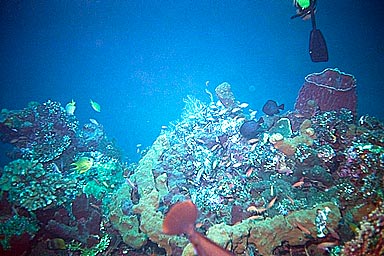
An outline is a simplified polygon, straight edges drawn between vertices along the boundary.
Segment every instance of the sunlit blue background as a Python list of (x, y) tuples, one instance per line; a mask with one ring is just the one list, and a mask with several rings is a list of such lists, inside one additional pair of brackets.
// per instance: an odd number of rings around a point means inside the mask
[[(84, 123), (93, 118), (103, 124), (109, 136), (116, 139), (125, 152), (128, 159), (137, 160), (136, 145), (149, 146), (158, 135), (161, 126), (179, 118), (183, 105), (183, 99), (188, 95), (193, 95), (202, 100), (209, 101), (204, 91), (207, 80), (211, 90), (224, 80), (231, 84), (238, 100), (250, 103), (252, 108), (259, 110), (267, 99), (273, 99), (285, 104), (287, 109), (292, 109), (298, 92), (307, 74), (321, 71), (327, 67), (336, 67), (345, 72), (355, 75), (358, 81), (359, 115), (368, 114), (384, 119), (384, 93), (384, 27), (382, 1), (318, 0), (317, 25), (326, 38), (329, 50), (330, 59), (328, 63), (311, 63), (308, 53), (308, 42), (311, 25), (310, 21), (289, 18), (296, 12), (291, 0), (187, 1), (183, 0), (165, 1), (81, 1), (53, 1), (0, 1), (1, 44), (0, 51), (0, 108), (23, 109), (30, 100), (42, 102), (51, 99), (65, 104), (73, 99), (77, 102), (76, 116)], [(91, 98), (101, 104), (102, 112), (97, 114), (88, 104)]]

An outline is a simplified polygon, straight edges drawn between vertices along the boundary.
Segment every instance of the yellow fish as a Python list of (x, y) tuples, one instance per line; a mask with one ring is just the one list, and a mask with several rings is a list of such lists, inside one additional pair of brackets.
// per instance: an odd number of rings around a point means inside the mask
[(55, 239), (51, 239), (47, 240), (47, 245), (48, 249), (53, 250), (66, 250), (67, 248), (65, 241), (61, 238), (53, 238)]
[(72, 98), (72, 101), (67, 104), (65, 108), (68, 115), (74, 115), (74, 112), (76, 108), (75, 104), (76, 104), (74, 100)]
[(72, 170), (76, 170), (79, 171), (80, 174), (87, 172), (92, 166), (94, 161), (93, 158), (89, 157), (80, 157), (77, 161), (71, 164), (71, 166), (73, 166)]
[(101, 108), (99, 104), (91, 99), (90, 100), (90, 104), (93, 109), (97, 112), (100, 112), (101, 110)]

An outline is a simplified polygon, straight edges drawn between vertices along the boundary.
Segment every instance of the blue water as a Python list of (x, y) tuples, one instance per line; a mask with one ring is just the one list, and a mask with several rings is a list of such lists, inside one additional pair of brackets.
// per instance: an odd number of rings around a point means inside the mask
[[(259, 111), (266, 100), (272, 99), (285, 104), (287, 109), (292, 109), (298, 92), (307, 74), (321, 71), (327, 67), (336, 67), (345, 72), (355, 75), (358, 81), (359, 115), (369, 114), (383, 119), (384, 77), (384, 29), (383, 6), (380, 1), (318, 1), (317, 24), (327, 40), (330, 58), (328, 63), (311, 63), (308, 52), (308, 42), (311, 25), (310, 21), (289, 18), (296, 12), (290, 0), (249, 1), (92, 1), (0, 1), (1, 44), (0, 49), (0, 108), (23, 109), (29, 101), (43, 102), (50, 99), (66, 104), (73, 99), (78, 103), (75, 114), (83, 124), (91, 117), (103, 124), (109, 137), (116, 138), (118, 145), (124, 149), (127, 159), (138, 160), (140, 156), (136, 152), (136, 145), (150, 146), (159, 133), (160, 127), (178, 118), (184, 105), (183, 100), (189, 94), (205, 101), (210, 100), (204, 90), (208, 81), (210, 90), (225, 80), (230, 83), (238, 100), (250, 103), (250, 107)], [(89, 105), (90, 98), (99, 103), (102, 109), (100, 113), (93, 111)]]

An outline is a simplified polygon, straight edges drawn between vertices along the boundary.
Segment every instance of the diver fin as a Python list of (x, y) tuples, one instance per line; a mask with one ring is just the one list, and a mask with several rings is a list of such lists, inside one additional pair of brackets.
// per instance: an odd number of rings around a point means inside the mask
[(309, 52), (312, 62), (327, 62), (328, 60), (328, 51), (325, 39), (321, 32), (316, 26), (315, 11), (314, 11), (315, 6), (311, 6), (311, 17), (312, 29), (310, 33), (309, 50)]
[(173, 235), (180, 234), (184, 233), (192, 244), (196, 251), (199, 256), (235, 256), (229, 251), (228, 251), (206, 237), (199, 233), (195, 229), (195, 223), (198, 216), (198, 210), (195, 204), (192, 201), (188, 200), (187, 201), (179, 202), (172, 206), (166, 215), (163, 222), (163, 233), (169, 235)]
[(234, 256), (234, 254), (227, 250), (223, 248), (211, 240), (196, 231), (194, 231), (188, 238), (194, 247), (195, 251), (196, 251), (198, 256)]
[(310, 34), (309, 49), (309, 51), (312, 62), (327, 62), (328, 60), (328, 52), (326, 43), (324, 38), (320, 30), (313, 28)]

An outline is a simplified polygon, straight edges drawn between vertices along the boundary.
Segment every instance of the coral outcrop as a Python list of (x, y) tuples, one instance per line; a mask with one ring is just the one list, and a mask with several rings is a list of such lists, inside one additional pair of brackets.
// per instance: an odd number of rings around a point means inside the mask
[(45, 230), (57, 237), (61, 237), (67, 241), (75, 240), (90, 247), (98, 243), (98, 238), (100, 235), (100, 228), (102, 216), (101, 210), (96, 206), (101, 204), (92, 198), (87, 198), (84, 194), (75, 198), (71, 206), (70, 212), (64, 208), (59, 209), (54, 215), (44, 226)]

